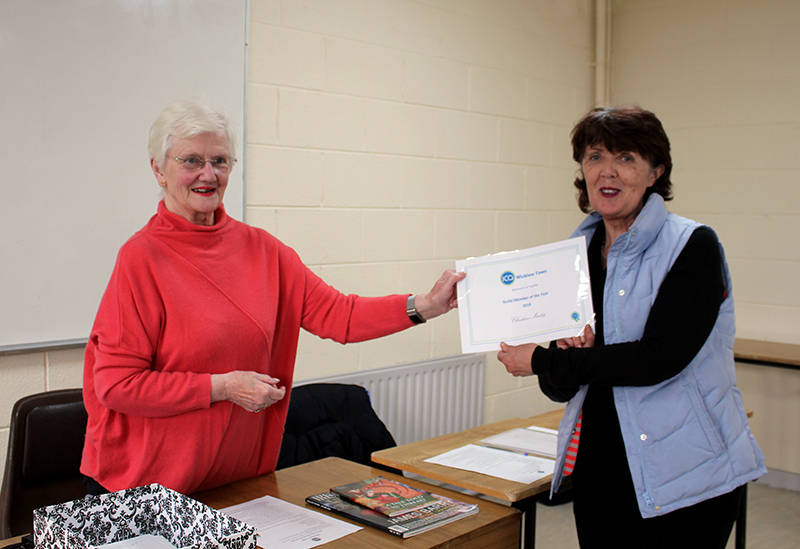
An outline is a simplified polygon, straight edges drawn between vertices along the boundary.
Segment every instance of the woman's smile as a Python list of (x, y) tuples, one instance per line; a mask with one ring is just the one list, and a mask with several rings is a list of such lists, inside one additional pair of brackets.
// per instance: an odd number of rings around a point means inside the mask
[(581, 165), (588, 192), (589, 201), (593, 209), (602, 215), (606, 223), (615, 224), (621, 233), (631, 225), (643, 206), (645, 191), (653, 185), (663, 171), (662, 165), (654, 168), (639, 153), (623, 151), (608, 151), (603, 144), (587, 147)]
[(229, 158), (227, 138), (224, 134), (204, 133), (189, 139), (175, 138), (169, 150), (163, 168), (153, 165), (154, 173), (165, 190), (164, 203), (168, 210), (178, 214), (193, 223), (201, 225), (214, 225), (214, 213), (221, 204), (228, 181), (230, 167), (232, 163)]

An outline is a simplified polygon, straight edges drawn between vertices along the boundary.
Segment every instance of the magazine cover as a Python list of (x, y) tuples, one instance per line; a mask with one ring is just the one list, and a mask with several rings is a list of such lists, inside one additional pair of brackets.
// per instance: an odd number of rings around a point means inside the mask
[(313, 505), (403, 538), (407, 538), (454, 521), (478, 512), (478, 506), (468, 504), (440, 496), (433, 495), (437, 500), (432, 504), (424, 508), (399, 515), (395, 517), (390, 517), (342, 498), (333, 491), (307, 497), (306, 502)]
[(424, 490), (411, 487), (396, 481), (384, 478), (380, 476), (332, 488), (330, 489), (342, 497), (391, 517), (414, 510), (420, 509), (433, 503), (437, 500), (431, 493)]

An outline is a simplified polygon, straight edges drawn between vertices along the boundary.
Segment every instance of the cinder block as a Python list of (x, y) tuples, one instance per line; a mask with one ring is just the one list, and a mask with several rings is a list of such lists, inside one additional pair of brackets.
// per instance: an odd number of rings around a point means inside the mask
[(246, 218), (245, 220), (249, 225), (263, 229), (273, 235), (276, 235), (277, 219), (277, 214), (275, 209), (270, 207), (250, 206), (248, 205), (246, 212)]
[(400, 276), (400, 284), (399, 293), (405, 293), (421, 294), (429, 291), (446, 270), (455, 268), (455, 259), (452, 258), (427, 261), (406, 261), (398, 264)]
[(469, 206), (470, 189), (469, 180), (470, 162), (457, 160), (407, 157), (403, 159), (402, 207), (407, 208), (422, 207), (436, 209), (465, 209)]
[[(278, 89), (272, 86), (250, 83), (248, 87), (247, 110), (246, 116), (247, 120), (247, 138), (248, 144), (256, 144), (265, 145), (278, 143)], [(243, 150), (243, 145), (239, 143), (239, 150)]]
[[(766, 260), (773, 259), (780, 259), (780, 254), (776, 257), (771, 257), (770, 234), (772, 228), (771, 219), (761, 215), (730, 215), (723, 213), (701, 213), (691, 217), (697, 221), (711, 227), (717, 234), (724, 247), (725, 253), (728, 259)], [(799, 260), (800, 254), (796, 254)]]
[(469, 106), (469, 89), (470, 77), (469, 66), (461, 62), (453, 61), (432, 56), (417, 55), (406, 53), (404, 57), (404, 70), (403, 97), (406, 102), (461, 110), (467, 110)]
[[(545, 412), (543, 396), (538, 386), (530, 386), (507, 392), (496, 395), (487, 396), (485, 403), (485, 413), (489, 414), (488, 422), (494, 422), (512, 418), (525, 417), (539, 414)], [(498, 363), (499, 367), (504, 369), (502, 364)]]
[(719, 42), (727, 38), (728, 16), (736, 9), (728, 9), (723, 3), (711, 1), (692, 4), (691, 9), (687, 9), (687, 4), (679, 2), (668, 2), (658, 6), (643, 6), (647, 9), (634, 10), (614, 9), (614, 51), (666, 49), (705, 42)]
[[(551, 76), (553, 80), (582, 88), (589, 88), (593, 86), (594, 76), (593, 72), (594, 54), (594, 47), (589, 48), (573, 46), (568, 44), (556, 44), (552, 49), (552, 59)], [(587, 70), (576, 70), (576, 68), (584, 68)]]
[(85, 348), (81, 348), (60, 350), (47, 352), (47, 390), (53, 390), (79, 388), (83, 386), (83, 372)]
[(575, 198), (577, 191), (573, 184), (579, 169), (577, 163), (573, 163), (573, 169), (567, 169), (549, 168), (532, 166), (526, 168), (525, 173), (526, 178), (525, 209), (539, 211), (565, 211), (569, 212), (578, 211), (578, 206)]
[(550, 243), (548, 231), (548, 215), (543, 212), (503, 212), (497, 219), (497, 239), (496, 250), (501, 251), (515, 251)]
[(527, 78), (526, 82), (527, 90), (527, 103), (526, 116), (529, 120), (543, 123), (563, 125), (575, 120), (575, 97), (576, 93), (574, 87), (567, 84), (539, 78)]
[[(770, 339), (774, 326), (770, 323), (773, 319), (772, 314), (775, 308), (748, 302), (738, 296), (736, 292), (737, 283), (734, 278), (734, 292), (736, 320), (736, 335), (738, 338), (762, 340), (766, 341)], [(781, 341), (790, 341), (786, 340), (781, 339)]]
[[(768, 332), (760, 337), (754, 337), (752, 338), (796, 344), (800, 344), (800, 336), (797, 332), (797, 326), (800, 326), (800, 308), (794, 307), (770, 307), (767, 313), (767, 317), (764, 322)], [(739, 308), (737, 303), (737, 327), (738, 329)], [(797, 371), (793, 375), (800, 375)]]
[(376, 44), (407, 52), (413, 52), (431, 55), (436, 55), (438, 48), (438, 22), (440, 10), (433, 7), (414, 2), (398, 2), (390, 0), (370, 0), (368, 4), (369, 16), (369, 22), (366, 28), (366, 42)]
[(469, 208), (479, 210), (514, 210), (523, 209), (525, 202), (525, 167), (518, 165), (487, 163), (471, 163), (469, 171)]
[(500, 27), (472, 17), (449, 11), (441, 11), (439, 19), (439, 55), (444, 58), (469, 64), (492, 67), (498, 67), (497, 52), (497, 41), (501, 41), (502, 37), (498, 31)]
[(586, 214), (582, 213), (576, 205), (573, 212), (550, 212), (547, 214), (548, 218), (548, 240), (552, 242), (563, 240), (568, 238), (585, 218)]
[(553, 124), (548, 127), (550, 127), (552, 142), (552, 158), (551, 156), (552, 167), (563, 169), (573, 169), (577, 166), (572, 157), (571, 131), (573, 126), (561, 124)]
[(325, 80), (325, 39), (321, 36), (279, 27), (251, 23), (250, 31), (249, 66), (248, 78), (251, 83), (282, 85), (315, 90), (323, 89)]
[(362, 212), (357, 210), (283, 209), (277, 210), (276, 236), (285, 243), (297, 251), (304, 263), (312, 265), (322, 265), (336, 263), (355, 263), (361, 261), (362, 239)]
[(281, 0), (250, 0), (249, 18), (251, 22), (260, 23), (270, 25), (279, 25), (281, 22)]
[(460, 335), (460, 328), (457, 308), (431, 321), (431, 341), (432, 339), (431, 354), (434, 357), (460, 355), (462, 351)]
[(351, 97), (287, 89), (280, 89), (278, 127), (281, 144), (294, 147), (339, 150), (362, 150), (364, 141), (364, 100)]
[[(723, 120), (732, 125), (781, 124), (800, 123), (800, 101), (797, 101), (796, 92), (800, 87), (800, 78), (788, 79), (782, 72), (757, 81), (739, 81), (733, 86), (728, 83), (718, 85), (717, 93), (697, 94), (701, 97), (715, 95), (721, 99), (715, 102), (703, 101), (699, 108), (709, 108), (715, 103), (724, 104), (727, 109), (724, 116), (716, 116), (712, 122)], [(796, 54), (800, 57), (800, 46)]]
[(481, 67), (471, 67), (470, 74), (470, 110), (475, 112), (521, 119), (526, 118), (526, 78), (519, 74), (501, 70)]
[(433, 211), (427, 210), (385, 210), (368, 210), (363, 213), (363, 260), (368, 262), (381, 261), (408, 261), (429, 260), (434, 258), (435, 215)]
[(430, 157), (436, 154), (435, 128), (436, 112), (433, 108), (397, 103), (378, 101), (365, 101), (365, 118), (364, 147), (366, 151)]
[(47, 390), (46, 379), (45, 352), (40, 352), (33, 353), (15, 354), (0, 356), (0, 385), (3, 397), (0, 401), (0, 427), (8, 428), (12, 408), (15, 402), (24, 396)]
[(371, 0), (288, 0), (281, 3), (281, 19), (284, 26), (322, 35), (341, 37), (364, 42), (369, 22), (369, 5)]
[(401, 206), (403, 191), (403, 167), (405, 160), (399, 156), (361, 153), (348, 153), (326, 152), (324, 156), (324, 177), (323, 198), (325, 207), (394, 208)]
[(300, 334), (293, 378), (298, 381), (305, 379), (332, 375), (338, 373), (342, 373), (358, 369), (359, 355), (359, 343), (343, 345), (328, 339), (322, 339), (304, 330), (300, 330)]
[(400, 264), (396, 262), (387, 262), (383, 263), (364, 263), (341, 265), (325, 265), (317, 268), (319, 276), (328, 283), (343, 293), (371, 297), (402, 293), (411, 293), (411, 291), (406, 292), (400, 286), (399, 280), (400, 274)]
[(326, 58), (326, 76), (325, 89), (329, 92), (365, 97), (398, 101), (402, 99), (403, 83), (403, 53), (384, 47), (374, 46), (330, 37), (325, 40), (327, 45)]
[(248, 203), (252, 205), (291, 206), (320, 206), (322, 202), (322, 192), (324, 177), (323, 153), (319, 151), (294, 149), (279, 147), (261, 147), (251, 146), (249, 150), (247, 167)]
[(498, 160), (497, 140), (498, 130), (498, 119), (493, 116), (448, 110), (442, 110), (437, 113), (436, 142), (437, 155), (442, 157), (487, 162), (493, 162)]
[(534, 122), (501, 118), (499, 121), (498, 158), (501, 162), (547, 167), (552, 165), (552, 126)]
[(360, 344), (359, 369), (369, 369), (410, 362), (423, 361), (431, 358), (431, 339), (432, 323), (411, 327), (401, 332), (376, 340), (367, 341)]
[(446, 258), (463, 259), (469, 257), (477, 257), (501, 251), (495, 248), (496, 214), (490, 211), (436, 211), (435, 258)]
[[(800, 4), (793, 0), (779, 0), (766, 5), (758, 2), (737, 2), (735, 9), (726, 10), (725, 27), (727, 34), (725, 38), (732, 39), (751, 38), (768, 39), (772, 37), (788, 37), (793, 44), (790, 54), (793, 52), (795, 59), (799, 53), (798, 48), (797, 31), (800, 26)], [(774, 53), (771, 49), (767, 49), (769, 53)]]

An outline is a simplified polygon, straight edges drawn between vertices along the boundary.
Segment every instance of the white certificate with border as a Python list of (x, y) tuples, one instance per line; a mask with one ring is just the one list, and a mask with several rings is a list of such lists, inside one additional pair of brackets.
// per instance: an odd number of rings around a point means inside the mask
[(578, 335), (587, 323), (593, 324), (593, 309), (585, 237), (580, 237), (533, 248), (456, 261), (456, 270), (466, 272), (466, 278), (458, 283), (457, 290), (462, 349), (463, 353), (470, 353), (500, 350), (500, 341), (515, 345), (528, 342), (540, 343)]

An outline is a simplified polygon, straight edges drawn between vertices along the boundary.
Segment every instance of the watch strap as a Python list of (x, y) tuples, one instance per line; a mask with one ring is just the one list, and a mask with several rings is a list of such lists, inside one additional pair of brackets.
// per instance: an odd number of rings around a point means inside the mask
[(416, 325), (422, 324), (426, 322), (426, 321), (417, 311), (415, 307), (415, 295), (411, 295), (407, 298), (406, 307), (406, 311), (410, 320)]

